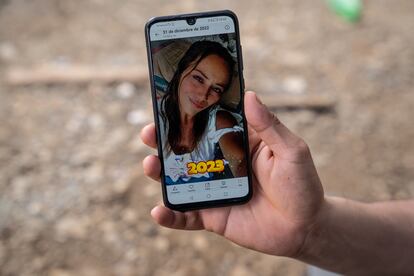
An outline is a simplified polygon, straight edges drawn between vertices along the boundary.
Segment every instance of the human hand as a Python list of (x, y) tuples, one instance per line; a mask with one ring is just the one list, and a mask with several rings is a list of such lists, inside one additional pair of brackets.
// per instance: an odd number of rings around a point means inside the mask
[[(156, 206), (150, 213), (157, 223), (163, 226), (176, 229), (193, 230), (206, 230), (214, 232), (242, 246), (269, 254), (294, 257), (299, 254), (308, 233), (316, 220), (324, 200), (323, 189), (313, 163), (309, 149), (303, 140), (296, 136), (277, 119), (258, 99), (254, 92), (245, 92), (245, 111), (249, 129), (249, 141), (251, 152), (253, 175), (253, 197), (248, 203), (241, 205), (184, 212), (173, 211), (161, 205)], [(143, 162), (144, 173), (159, 182), (161, 166), (158, 157), (153, 154), (145, 158)], [(143, 142), (151, 147), (156, 148), (155, 124), (150, 124), (143, 128), (141, 135)]]

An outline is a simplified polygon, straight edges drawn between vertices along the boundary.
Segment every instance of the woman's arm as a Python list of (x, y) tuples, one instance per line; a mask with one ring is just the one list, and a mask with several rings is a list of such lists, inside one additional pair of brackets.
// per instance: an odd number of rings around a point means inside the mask
[[(220, 138), (219, 143), (220, 147), (225, 159), (229, 162), (229, 166), (232, 172), (235, 177), (242, 176), (246, 176), (247, 172), (245, 154), (243, 147), (243, 138), (241, 132), (231, 132), (224, 135)], [(222, 110), (217, 112), (216, 123), (216, 130), (227, 128), (231, 128), (238, 124), (237, 123), (236, 119), (228, 112)]]

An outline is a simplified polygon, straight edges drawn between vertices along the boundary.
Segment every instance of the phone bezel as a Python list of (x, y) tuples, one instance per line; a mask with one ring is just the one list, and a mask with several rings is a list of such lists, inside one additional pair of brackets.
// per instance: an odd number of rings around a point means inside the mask
[[(150, 29), (153, 24), (166, 21), (185, 20), (189, 18), (197, 18), (220, 16), (227, 16), (231, 17), (234, 23), (236, 36), (237, 62), (239, 75), (241, 99), (243, 99), (244, 95), (243, 61), (242, 56), (238, 19), (234, 12), (227, 10), (222, 10), (218, 11), (214, 11), (166, 16), (156, 17), (150, 19), (145, 26), (145, 33), (147, 52), (149, 70), (149, 74), (154, 115), (154, 121), (156, 124), (156, 129), (157, 141), (161, 141), (159, 127), (159, 120), (156, 95), (155, 83), (153, 77), (153, 65), (151, 52)], [(164, 176), (164, 167), (162, 146), (158, 142), (157, 144), (158, 152), (161, 163), (161, 182), (164, 205), (171, 209), (179, 211), (185, 211), (199, 209), (219, 207), (247, 203), (251, 198), (253, 193), (252, 188), (252, 175), (249, 144), (248, 141), (248, 133), (247, 122), (245, 116), (243, 100), (241, 100), (243, 123), (244, 130), (243, 141), (247, 148), (245, 148), (247, 161), (248, 193), (246, 196), (233, 198), (228, 198), (216, 200), (178, 204), (172, 204), (168, 199), (167, 191)]]

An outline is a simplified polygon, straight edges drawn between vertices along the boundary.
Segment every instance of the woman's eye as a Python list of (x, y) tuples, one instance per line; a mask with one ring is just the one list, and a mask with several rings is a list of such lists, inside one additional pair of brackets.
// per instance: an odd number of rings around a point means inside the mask
[(213, 91), (219, 94), (222, 94), (223, 90), (222, 92), (222, 89), (218, 88), (213, 88)]
[(203, 80), (200, 76), (194, 75), (193, 78), (198, 81), (198, 82), (203, 83)]

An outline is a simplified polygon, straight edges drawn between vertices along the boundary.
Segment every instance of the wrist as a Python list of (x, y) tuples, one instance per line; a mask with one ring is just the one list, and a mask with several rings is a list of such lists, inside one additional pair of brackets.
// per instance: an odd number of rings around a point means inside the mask
[(334, 234), (334, 220), (341, 216), (341, 210), (347, 203), (347, 199), (336, 197), (325, 197), (317, 214), (313, 223), (308, 227), (303, 244), (296, 258), (297, 259), (309, 263), (317, 264), (319, 258), (324, 255), (325, 248), (329, 247), (330, 239), (329, 237)]
[(337, 272), (346, 274), (350, 271), (346, 270), (353, 265), (349, 264), (352, 258), (348, 258), (350, 253), (348, 248), (353, 247), (352, 235), (362, 226), (354, 224), (356, 220), (350, 219), (360, 215), (364, 212), (361, 203), (338, 197), (325, 197), (324, 201), (314, 223), (309, 229), (301, 251), (297, 259), (304, 262)]
[(412, 205), (401, 203), (401, 209), (396, 211), (396, 203), (390, 204), (385, 203), (369, 204), (341, 198), (326, 197), (314, 222), (309, 228), (301, 249), (296, 258), (301, 261), (343, 274), (364, 275), (393, 274), (409, 274), (412, 270), (412, 261), (410, 257), (414, 247), (410, 243), (414, 231), (411, 223), (413, 218)]

